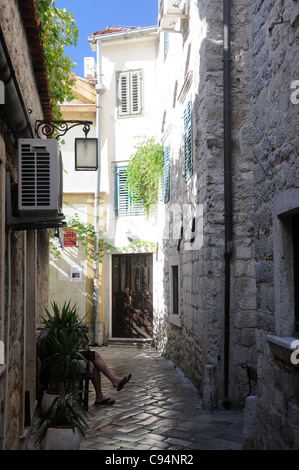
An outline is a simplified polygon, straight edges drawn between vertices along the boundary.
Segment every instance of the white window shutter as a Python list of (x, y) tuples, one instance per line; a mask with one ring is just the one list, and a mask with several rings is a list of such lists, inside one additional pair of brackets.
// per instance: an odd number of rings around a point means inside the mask
[(129, 72), (123, 72), (119, 74), (118, 81), (118, 88), (119, 110), (119, 114), (120, 116), (130, 114), (130, 103), (129, 92), (130, 80), (130, 76)]
[(140, 71), (135, 71), (137, 72), (131, 72), (131, 76), (130, 77), (131, 81), (130, 85), (131, 94), (130, 99), (131, 97), (131, 114), (140, 114), (142, 110), (141, 108), (142, 104), (141, 96), (142, 88), (142, 76)]
[(118, 111), (118, 116), (125, 116), (141, 114), (142, 112), (142, 82), (143, 76), (141, 70), (135, 71), (117, 72), (117, 89)]

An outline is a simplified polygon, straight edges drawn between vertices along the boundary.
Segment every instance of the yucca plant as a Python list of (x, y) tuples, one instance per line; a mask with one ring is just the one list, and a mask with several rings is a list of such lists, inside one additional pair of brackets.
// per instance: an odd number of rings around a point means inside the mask
[(48, 428), (54, 425), (59, 426), (71, 425), (73, 429), (77, 426), (83, 436), (86, 423), (82, 415), (86, 415), (85, 411), (77, 398), (78, 391), (74, 392), (75, 386), (79, 383), (82, 366), (82, 361), (87, 361), (82, 354), (82, 349), (87, 349), (88, 341), (86, 329), (78, 315), (78, 311), (76, 305), (71, 306), (70, 301), (64, 303), (61, 309), (55, 302), (52, 302), (52, 314), (46, 309), (46, 316), (42, 318), (42, 326), (40, 330), (46, 332), (46, 335), (42, 342), (42, 367), (48, 367), (50, 372), (50, 377), (51, 385), (58, 393), (58, 395), (47, 412), (43, 415), (39, 421), (39, 428), (44, 424), (43, 431), (38, 440), (42, 440), (45, 435)]

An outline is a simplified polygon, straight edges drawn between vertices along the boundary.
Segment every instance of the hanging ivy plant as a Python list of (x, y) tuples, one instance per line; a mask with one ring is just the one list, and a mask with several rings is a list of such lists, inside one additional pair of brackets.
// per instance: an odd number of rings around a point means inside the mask
[(152, 137), (141, 141), (136, 147), (135, 145), (136, 151), (132, 156), (126, 170), (126, 187), (129, 192), (129, 196), (133, 197), (133, 201), (140, 203), (144, 206), (147, 216), (150, 214), (151, 206), (156, 204), (158, 200), (160, 184), (163, 173), (163, 146), (155, 141), (154, 137)]
[[(75, 231), (81, 245), (84, 247), (86, 258), (94, 261), (96, 260), (94, 247), (95, 237), (95, 228), (91, 223), (87, 222), (82, 222), (79, 218), (77, 214), (73, 217), (66, 217), (67, 227)], [(98, 255), (99, 261), (101, 262), (103, 258), (104, 254), (116, 249), (116, 248), (109, 244), (104, 241), (104, 234), (100, 229), (100, 235)], [(58, 240), (52, 234), (50, 237), (50, 249), (53, 255), (58, 258), (61, 256), (61, 248)]]
[[(75, 231), (79, 240), (81, 245), (84, 247), (86, 258), (92, 261), (96, 260), (94, 247), (95, 235), (95, 227), (90, 223), (82, 222), (79, 218), (77, 214), (73, 217), (67, 217), (67, 227)], [(103, 233), (100, 229), (99, 251), (98, 252), (99, 262), (102, 262), (105, 253), (118, 252), (126, 252), (130, 251), (133, 252), (141, 248), (150, 249), (155, 252), (156, 246), (154, 243), (141, 240), (134, 241), (127, 246), (120, 248), (116, 247), (105, 242)], [(50, 251), (55, 258), (61, 258), (61, 247), (58, 239), (50, 231)]]
[[(96, 235), (94, 226), (88, 222), (82, 222), (77, 214), (73, 217), (67, 217), (67, 224), (68, 228), (73, 229), (76, 233), (81, 244), (84, 248), (87, 259), (95, 261), (96, 260), (94, 246)], [(100, 263), (105, 255), (103, 254), (110, 252), (116, 248), (105, 242), (103, 233), (101, 229), (99, 229), (100, 233), (99, 245), (98, 250), (98, 256)]]

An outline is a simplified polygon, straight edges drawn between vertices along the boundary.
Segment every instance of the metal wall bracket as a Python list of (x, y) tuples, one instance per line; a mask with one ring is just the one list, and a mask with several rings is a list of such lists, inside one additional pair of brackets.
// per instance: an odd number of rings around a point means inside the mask
[(90, 125), (94, 123), (91, 121), (86, 121), (70, 120), (66, 121), (62, 120), (37, 120), (35, 124), (35, 133), (38, 138), (41, 138), (40, 131), (43, 136), (50, 137), (56, 133), (55, 137), (57, 140), (61, 137), (65, 135), (70, 129), (76, 126), (82, 125), (84, 134), (86, 138), (90, 130)]

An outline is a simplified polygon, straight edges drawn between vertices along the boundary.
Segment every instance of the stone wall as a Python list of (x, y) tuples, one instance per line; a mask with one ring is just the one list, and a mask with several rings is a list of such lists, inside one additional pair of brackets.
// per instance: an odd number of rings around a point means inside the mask
[[(268, 449), (298, 449), (299, 439), (298, 369), (293, 366), (289, 360), (290, 352), (276, 344), (283, 337), (291, 338), (294, 334), (294, 295), (292, 269), (293, 261), (291, 253), (291, 218), (289, 211), (299, 211), (298, 184), (298, 117), (299, 105), (292, 101), (292, 84), (298, 78), (298, 38), (299, 8), (298, 3), (288, 0), (276, 2), (255, 0), (253, 4), (252, 16), (253, 90), (252, 115), (254, 126), (255, 240), (256, 273), (257, 283), (257, 344), (258, 390), (255, 400), (251, 431), (245, 441), (245, 448)], [(287, 359), (282, 359), (288, 351)]]
[[(32, 413), (36, 397), (36, 370), (35, 349), (36, 319), (43, 311), (43, 306), (47, 303), (48, 293), (48, 231), (42, 231), (38, 233), (12, 230), (10, 237), (6, 224), (5, 200), (6, 200), (5, 185), (6, 170), (10, 171), (13, 185), (17, 184), (17, 142), (1, 116), (0, 127), (0, 183), (1, 189), (0, 222), (0, 340), (5, 348), (4, 358), (0, 362), (0, 437), (1, 449), (13, 450), (22, 448), (28, 427), (25, 421), (25, 391), (29, 392)], [(1, 26), (25, 106), (28, 111), (30, 123), (34, 129), (35, 120), (43, 118), (42, 110), (34, 76), (25, 32), (19, 11), (18, 2), (1, 0), (0, 17)]]

